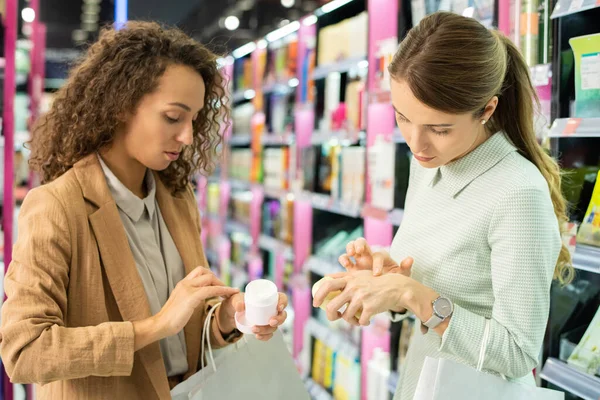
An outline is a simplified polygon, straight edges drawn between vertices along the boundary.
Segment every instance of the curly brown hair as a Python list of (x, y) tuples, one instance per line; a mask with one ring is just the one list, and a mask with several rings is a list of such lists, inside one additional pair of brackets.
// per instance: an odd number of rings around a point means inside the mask
[(30, 144), (31, 150), (30, 164), (41, 176), (42, 183), (51, 182), (69, 170), (77, 161), (111, 144), (117, 129), (123, 122), (123, 115), (132, 115), (143, 97), (156, 89), (160, 78), (169, 65), (182, 65), (191, 67), (201, 75), (206, 87), (204, 107), (194, 122), (194, 136), (192, 145), (185, 148), (180, 158), (159, 174), (165, 185), (174, 193), (184, 190), (189, 183), (192, 174), (199, 171), (208, 172), (213, 169), (217, 148), (221, 140), (221, 124), (230, 125), (230, 112), (226, 96), (225, 81), (217, 66), (217, 55), (178, 29), (166, 28), (154, 22), (129, 22), (120, 31), (112, 27), (104, 28), (97, 42), (90, 46), (87, 53), (71, 71), (65, 84), (57, 93), (49, 111), (34, 130)]

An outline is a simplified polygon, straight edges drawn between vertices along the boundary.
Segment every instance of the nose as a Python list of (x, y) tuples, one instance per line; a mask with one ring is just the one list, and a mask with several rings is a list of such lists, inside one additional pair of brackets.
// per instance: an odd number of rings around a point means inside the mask
[(177, 136), (177, 141), (182, 144), (188, 146), (192, 144), (193, 142), (193, 134), (194, 132), (193, 123), (189, 123), (191, 124), (186, 125), (182, 130)]
[(410, 148), (413, 153), (418, 155), (423, 152), (427, 150), (429, 146), (426, 134), (417, 126), (412, 125), (409, 129), (409, 133), (405, 137)]

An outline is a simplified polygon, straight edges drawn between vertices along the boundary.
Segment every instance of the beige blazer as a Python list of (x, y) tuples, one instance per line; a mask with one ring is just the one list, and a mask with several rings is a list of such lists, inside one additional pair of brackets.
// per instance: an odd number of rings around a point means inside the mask
[[(132, 321), (144, 319), (151, 315), (143, 285), (138, 273), (116, 205), (111, 195), (96, 154), (83, 159), (57, 180), (32, 190), (24, 201), (19, 218), (19, 235), (13, 251), (13, 258), (4, 282), (7, 299), (2, 309), (2, 326), (0, 332), (0, 356), (12, 381), (16, 383), (37, 383), (37, 399), (168, 399), (170, 390), (177, 380), (168, 379), (158, 342), (134, 353), (134, 335)], [(157, 177), (156, 195), (161, 211), (188, 273), (197, 266), (208, 266), (201, 243), (199, 215), (192, 189), (174, 197)], [(217, 300), (200, 305), (184, 329), (189, 370), (183, 379), (197, 371), (200, 353), (201, 331), (207, 311)], [(218, 347), (227, 345), (213, 320), (210, 339)]]

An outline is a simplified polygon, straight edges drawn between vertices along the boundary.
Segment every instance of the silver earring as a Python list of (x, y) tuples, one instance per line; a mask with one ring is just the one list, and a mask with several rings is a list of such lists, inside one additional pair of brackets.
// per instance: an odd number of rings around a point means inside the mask
[(484, 125), (485, 125), (487, 121), (484, 119), (482, 121), (481, 119), (481, 124)]

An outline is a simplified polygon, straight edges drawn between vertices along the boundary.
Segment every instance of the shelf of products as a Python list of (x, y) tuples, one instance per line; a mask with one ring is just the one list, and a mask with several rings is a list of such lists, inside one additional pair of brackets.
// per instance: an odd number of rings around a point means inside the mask
[(324, 211), (355, 218), (361, 217), (362, 204), (347, 204), (340, 200), (328, 195), (318, 193), (306, 192), (302, 192), (300, 196), (305, 198), (309, 198), (314, 208)]
[(314, 256), (312, 256), (305, 262), (304, 269), (312, 272), (318, 275), (323, 276), (340, 272), (345, 272), (346, 270), (335, 260), (330, 260)]
[(358, 346), (350, 342), (344, 334), (328, 328), (322, 324), (315, 318), (310, 318), (305, 328), (307, 332), (314, 337), (327, 345), (338, 353), (343, 355), (350, 360), (356, 360), (360, 358), (360, 350)]
[(250, 145), (251, 141), (251, 135), (249, 134), (233, 134), (228, 140), (228, 144), (232, 145), (233, 146), (246, 146)]
[(226, 223), (226, 231), (230, 234), (235, 233), (239, 233), (247, 235), (250, 235), (250, 228), (246, 225), (236, 221), (230, 220), (229, 219)]
[(545, 380), (567, 391), (580, 397), (585, 400), (596, 400), (600, 399), (600, 378), (583, 373), (563, 362), (554, 358), (549, 358), (542, 370), (541, 377)]
[(286, 259), (293, 259), (293, 250), (291, 246), (280, 240), (267, 235), (261, 234), (258, 239), (259, 247), (264, 250), (277, 253), (278, 252), (283, 252)]
[(600, 2), (596, 0), (558, 0), (551, 16), (552, 19), (558, 18), (577, 13), (592, 9), (600, 6)]
[(368, 66), (368, 63), (365, 56), (356, 57), (350, 58), (336, 62), (322, 65), (315, 67), (312, 77), (315, 80), (322, 79), (326, 78), (329, 74), (334, 73), (341, 73), (348, 72), (351, 70), (357, 70), (360, 68), (364, 68)]
[(562, 119), (556, 119), (550, 128), (549, 137), (556, 138), (581, 137), (582, 138), (600, 138), (600, 118), (564, 118)]
[(590, 246), (582, 245), (578, 245), (574, 254), (573, 255), (573, 266), (577, 269), (596, 273), (600, 275), (600, 248)]
[(310, 378), (305, 379), (305, 384), (313, 400), (333, 400), (334, 398), (327, 390)]

